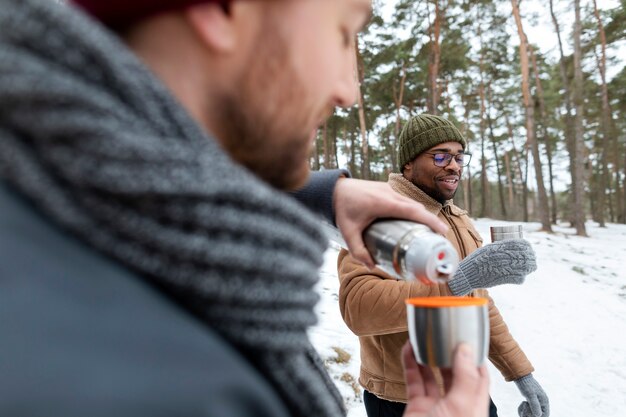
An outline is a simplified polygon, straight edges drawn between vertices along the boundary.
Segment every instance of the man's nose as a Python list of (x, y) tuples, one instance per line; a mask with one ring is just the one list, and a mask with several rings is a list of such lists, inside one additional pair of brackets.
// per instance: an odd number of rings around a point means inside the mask
[(333, 100), (335, 106), (345, 108), (353, 106), (357, 103), (360, 92), (360, 85), (354, 74), (349, 71), (345, 71), (346, 73), (337, 83), (335, 88)]
[(339, 61), (341, 66), (340, 73), (335, 85), (333, 93), (333, 103), (335, 106), (345, 108), (350, 107), (356, 104), (360, 95), (360, 86), (359, 82), (357, 57), (354, 48), (349, 48), (343, 58)]
[(458, 172), (462, 169), (462, 165), (457, 161), (455, 157), (452, 157), (449, 163), (446, 167), (446, 169), (451, 171)]

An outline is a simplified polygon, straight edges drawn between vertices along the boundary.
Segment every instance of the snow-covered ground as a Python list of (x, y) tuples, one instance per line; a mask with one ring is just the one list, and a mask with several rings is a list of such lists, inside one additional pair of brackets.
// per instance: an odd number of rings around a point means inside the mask
[[(588, 238), (575, 237), (573, 228), (555, 227), (555, 234), (538, 233), (540, 225), (536, 223), (524, 223), (525, 238), (531, 242), (538, 256), (538, 270), (527, 278), (526, 283), (521, 286), (506, 285), (489, 290), (512, 333), (535, 367), (534, 377), (542, 384), (551, 401), (551, 415), (555, 417), (622, 417), (626, 415), (626, 225), (609, 224), (606, 228), (600, 228), (590, 221), (587, 225)], [(330, 372), (346, 400), (350, 417), (366, 417), (357, 380), (359, 369), (359, 341), (343, 323), (338, 306), (338, 282), (336, 274), (337, 247), (327, 251), (318, 289), (322, 299), (317, 308), (320, 321), (310, 332), (313, 343), (327, 363)], [(517, 417), (517, 407), (523, 399), (513, 383), (506, 383), (495, 367), (491, 366), (491, 394), (498, 408), (500, 417)], [(478, 218), (474, 223), (488, 244), (490, 225), (520, 224)]]

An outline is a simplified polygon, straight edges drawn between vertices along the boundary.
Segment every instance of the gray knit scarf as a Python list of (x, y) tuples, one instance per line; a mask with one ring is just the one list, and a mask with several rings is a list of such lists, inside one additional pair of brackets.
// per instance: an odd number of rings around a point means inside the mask
[(219, 146), (203, 132), (161, 84), (116, 37), (79, 12), (49, 0), (0, 0), (0, 177), (36, 204), (48, 217), (90, 245), (132, 269), (202, 319), (240, 351), (275, 387), (293, 415), (336, 416), (345, 414), (341, 398), (305, 332), (316, 320), (313, 310), (319, 296), (313, 291), (326, 244), (315, 217), (296, 201), (255, 178), (250, 172), (232, 162)]

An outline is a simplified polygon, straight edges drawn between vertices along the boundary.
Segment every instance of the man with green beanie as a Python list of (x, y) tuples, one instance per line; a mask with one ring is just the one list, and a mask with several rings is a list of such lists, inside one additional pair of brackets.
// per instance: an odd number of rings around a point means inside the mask
[[(398, 145), (398, 162), (402, 173), (391, 174), (388, 182), (394, 190), (424, 205), (426, 209), (437, 216), (449, 226), (446, 236), (455, 247), (461, 260), (458, 271), (447, 284), (433, 285), (397, 280), (379, 269), (369, 270), (360, 265), (344, 250), (339, 254), (338, 269), (340, 284), (339, 294), (341, 313), (347, 325), (360, 338), (361, 354), (361, 369), (359, 381), (364, 388), (364, 401), (368, 417), (383, 417), (400, 416), (405, 408), (406, 399), (400, 360), (400, 350), (408, 338), (404, 299), (412, 297), (437, 296), (478, 296), (489, 298), (490, 338), (489, 359), (500, 371), (507, 381), (514, 381), (525, 399), (518, 408), (521, 417), (549, 417), (549, 403), (545, 392), (532, 376), (534, 368), (510, 333), (497, 308), (485, 289), (506, 283), (521, 284), (527, 275), (536, 269), (535, 255), (529, 243), (522, 239), (501, 241), (482, 247), (482, 239), (465, 211), (453, 204), (452, 200), (459, 185), (463, 168), (469, 163), (470, 155), (466, 152), (467, 141), (452, 122), (436, 115), (422, 114), (408, 120), (401, 132)], [(497, 416), (496, 406), (491, 401), (489, 417)]]

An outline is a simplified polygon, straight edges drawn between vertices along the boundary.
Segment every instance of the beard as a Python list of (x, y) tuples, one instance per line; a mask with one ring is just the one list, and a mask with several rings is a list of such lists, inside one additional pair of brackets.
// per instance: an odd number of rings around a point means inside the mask
[(443, 192), (439, 190), (432, 190), (432, 194), (429, 192), (426, 193), (432, 196), (431, 197), (442, 204), (446, 202), (445, 201), (453, 199), (457, 191), (458, 190), (456, 190), (452, 192), (445, 191), (447, 192)]
[(442, 204), (448, 200), (452, 200), (458, 190), (458, 187), (455, 191), (442, 190), (437, 187), (437, 181), (433, 179), (428, 181), (427, 181), (418, 174), (413, 174), (409, 179), (413, 184), (433, 199), (438, 202)]
[(240, 79), (236, 92), (221, 99), (218, 117), (223, 128), (222, 144), (233, 159), (246, 167), (259, 177), (276, 188), (284, 190), (293, 190), (305, 184), (309, 174), (309, 156), (312, 145), (311, 136), (321, 117), (313, 117), (316, 113), (307, 98), (307, 91), (303, 82), (291, 64), (288, 47), (283, 36), (275, 30), (267, 30), (259, 35), (259, 41)]

